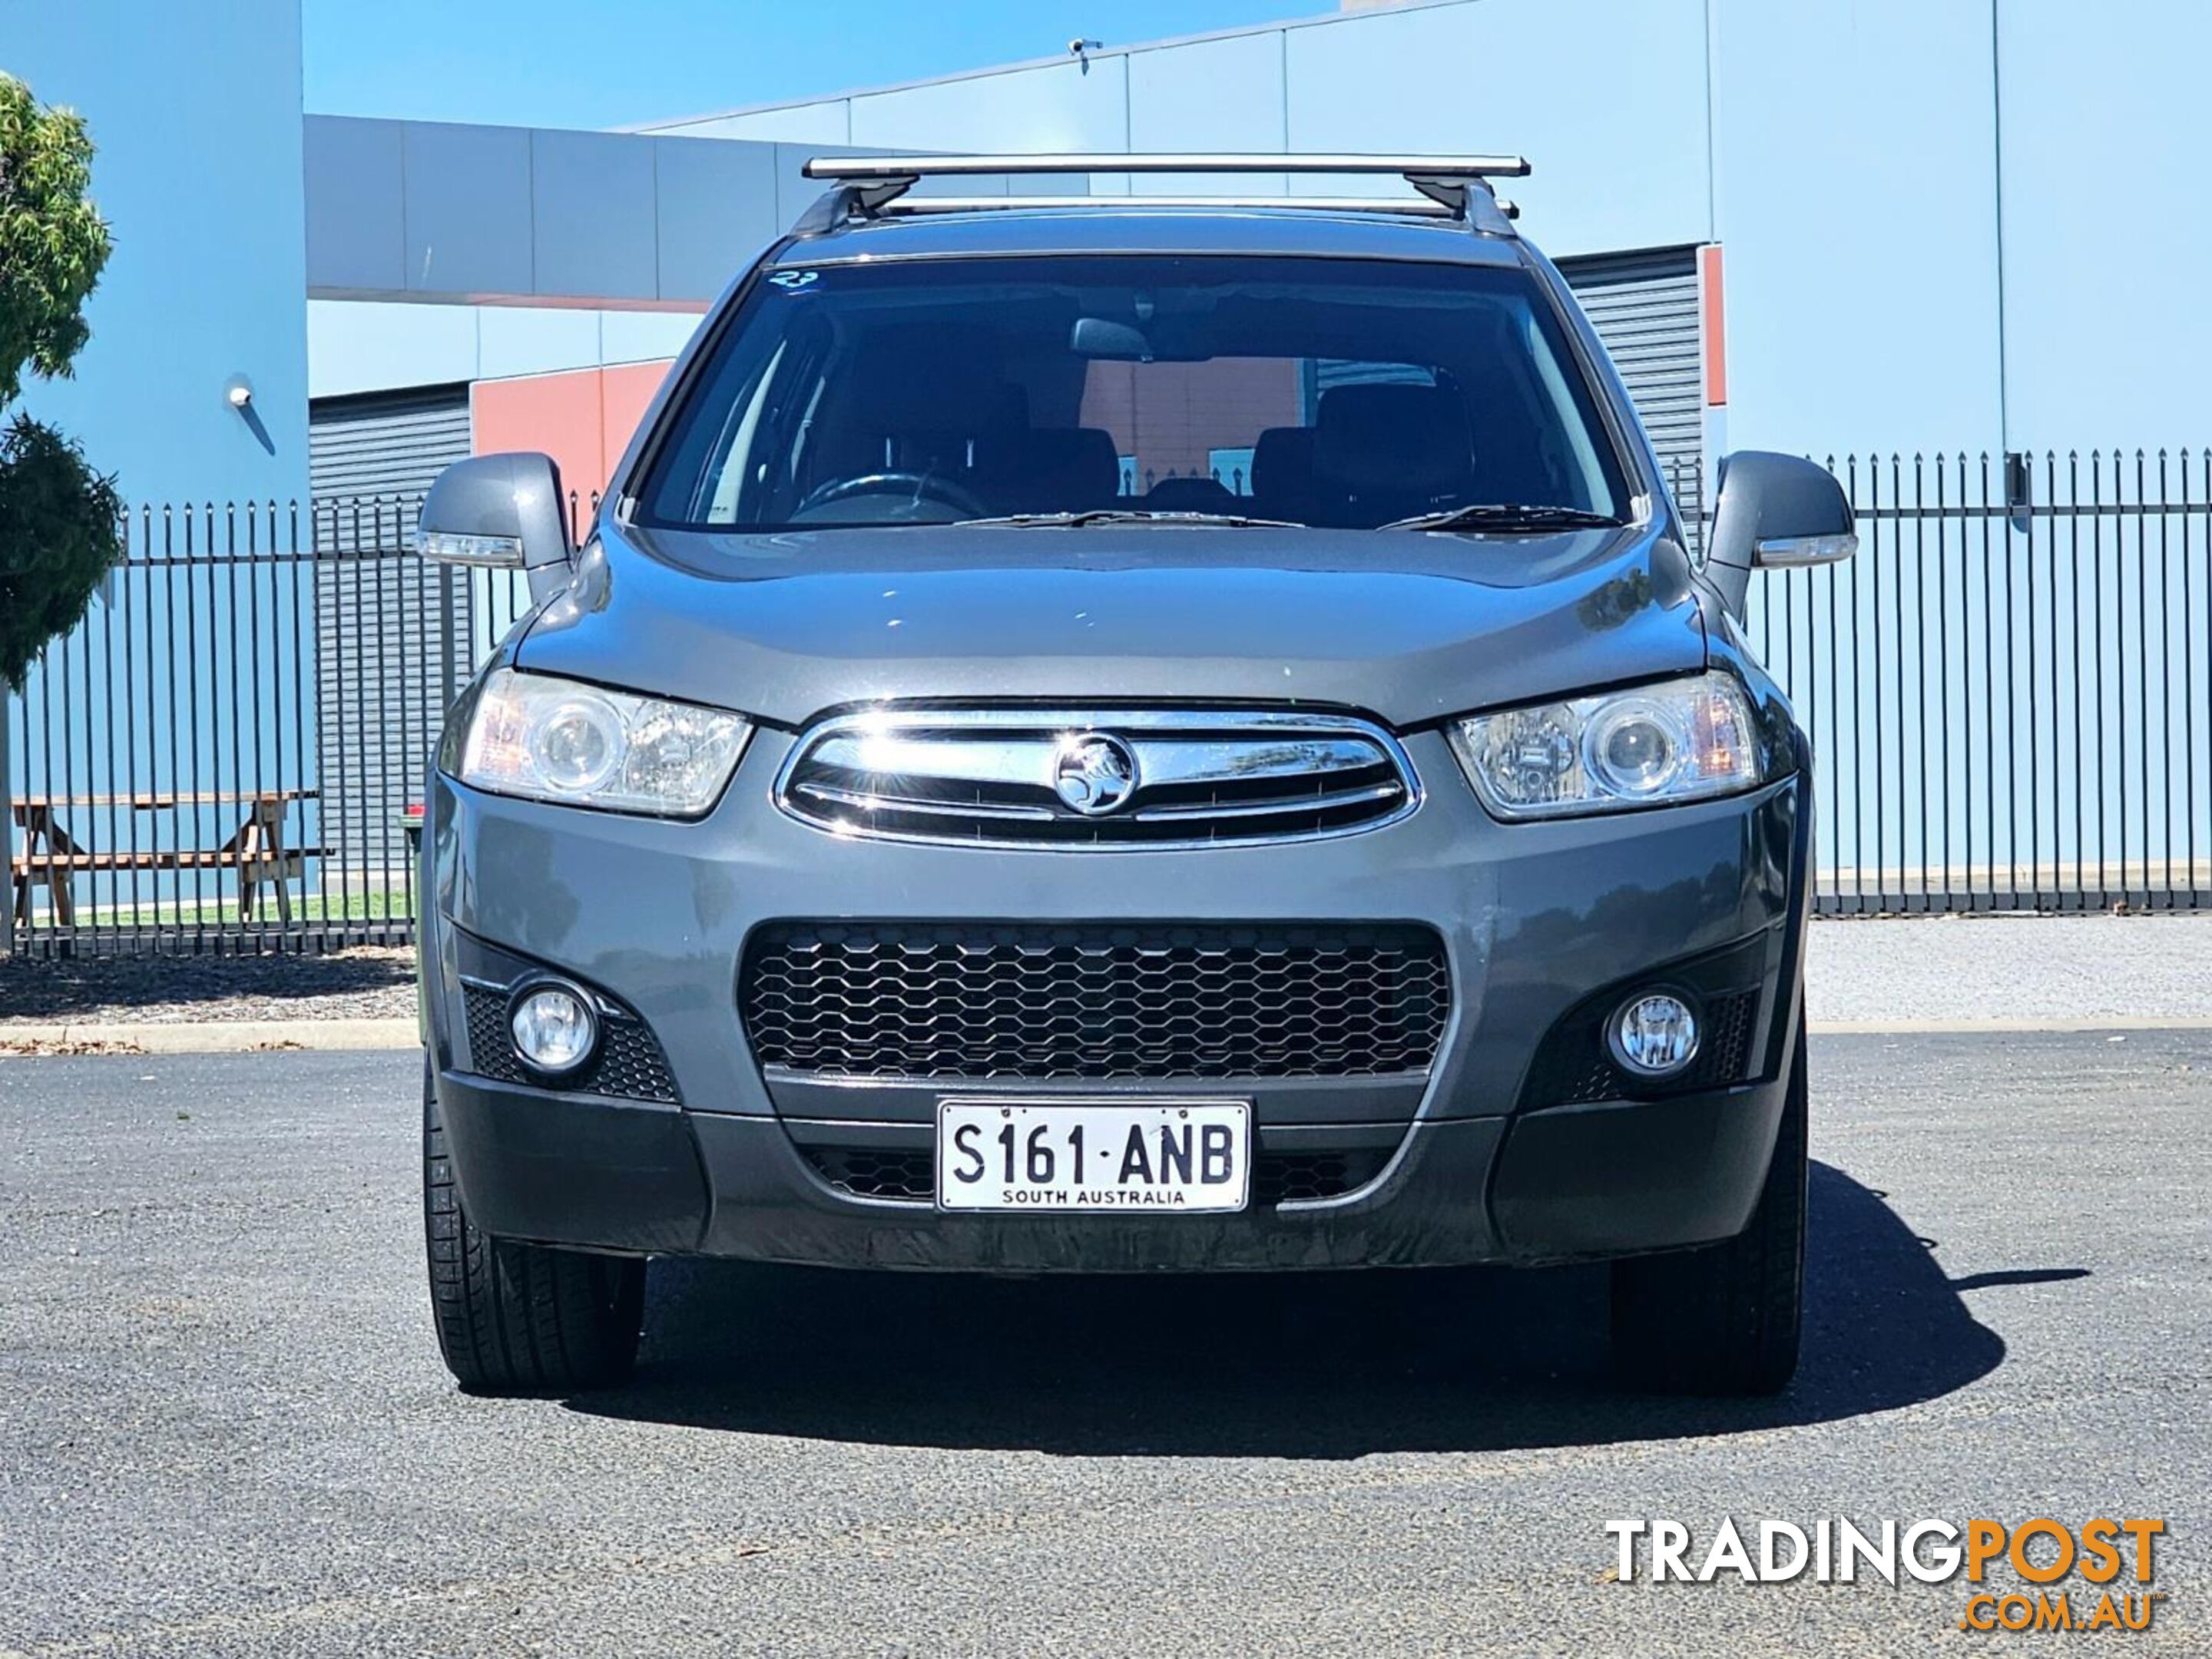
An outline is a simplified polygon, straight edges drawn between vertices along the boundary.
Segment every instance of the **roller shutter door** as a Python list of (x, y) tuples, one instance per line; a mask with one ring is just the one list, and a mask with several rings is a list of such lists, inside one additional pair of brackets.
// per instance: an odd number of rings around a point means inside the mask
[(1563, 259), (1557, 262), (1620, 373), (1676, 494), (1679, 506), (1694, 536), (1699, 512), (1703, 442), (1702, 348), (1696, 250), (1686, 248)]
[(322, 801), (321, 838), (338, 865), (331, 884), (397, 894), (405, 878), (406, 844), (396, 815), (421, 795), (427, 762), (442, 719), (446, 681), (469, 670), (470, 590), (465, 580), (411, 555), (411, 535), (422, 498), (444, 467), (471, 451), (468, 388), (452, 386), (315, 401), (310, 411), (310, 479), (314, 507), (317, 743)]
[(319, 400), (311, 404), (310, 438), (311, 486), (317, 500), (361, 497), (411, 497), (418, 502), (444, 467), (471, 453), (470, 398), (465, 384)]

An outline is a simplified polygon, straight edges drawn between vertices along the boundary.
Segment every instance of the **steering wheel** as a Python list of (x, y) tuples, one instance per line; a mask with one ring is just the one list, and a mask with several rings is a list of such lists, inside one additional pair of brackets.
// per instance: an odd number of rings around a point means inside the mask
[(828, 482), (812, 489), (793, 511), (793, 517), (859, 495), (909, 494), (914, 501), (933, 500), (969, 516), (988, 516), (988, 509), (962, 487), (933, 475), (909, 471), (882, 471)]

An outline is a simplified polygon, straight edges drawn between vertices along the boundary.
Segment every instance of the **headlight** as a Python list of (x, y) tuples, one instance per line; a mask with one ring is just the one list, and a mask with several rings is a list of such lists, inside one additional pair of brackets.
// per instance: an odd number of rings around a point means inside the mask
[(501, 668), (487, 678), (466, 736), (460, 781), (484, 791), (603, 810), (685, 817), (703, 816), (720, 796), (750, 736), (750, 724), (737, 714)]
[(1566, 816), (1699, 799), (1741, 792), (1765, 781), (1759, 740), (1747, 696), (1734, 676), (1715, 672), (1634, 690), (1474, 716), (1455, 722), (1451, 734), (1464, 768), (1486, 807), (1503, 818)]

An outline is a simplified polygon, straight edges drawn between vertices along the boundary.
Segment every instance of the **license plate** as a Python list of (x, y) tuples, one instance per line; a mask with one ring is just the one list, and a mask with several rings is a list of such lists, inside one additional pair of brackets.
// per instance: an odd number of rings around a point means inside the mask
[(941, 1209), (1032, 1212), (1139, 1211), (1188, 1213), (1242, 1211), (1248, 1204), (1251, 1141), (1249, 1103), (1214, 1099), (1122, 1103), (1012, 1100), (945, 1098), (939, 1104), (936, 1193)]

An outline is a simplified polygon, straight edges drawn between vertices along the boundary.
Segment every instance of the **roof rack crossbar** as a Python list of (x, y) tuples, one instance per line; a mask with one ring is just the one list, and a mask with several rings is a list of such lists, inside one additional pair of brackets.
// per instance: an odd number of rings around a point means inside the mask
[(893, 216), (917, 216), (1009, 210), (1139, 209), (1214, 208), (1237, 210), (1285, 209), (1442, 219), (1457, 218), (1461, 216), (1448, 205), (1422, 198), (1230, 196), (1226, 195), (1054, 196), (1015, 194), (993, 197), (911, 196), (887, 204), (880, 210)]
[[(1530, 164), (1520, 156), (1249, 153), (1092, 153), (1060, 155), (817, 156), (804, 163), (803, 175), (837, 184), (835, 199), (844, 211), (866, 217), (881, 213), (925, 178), (1096, 173), (1136, 175), (1170, 173), (1290, 173), (1402, 177), (1433, 207), (1382, 198), (1278, 198), (1272, 205), (1445, 216), (1467, 221), (1475, 230), (1510, 235), (1513, 209), (1496, 203), (1490, 179), (1528, 175)], [(1103, 197), (1048, 198), (1015, 197), (925, 209), (918, 201), (902, 204), (900, 212), (949, 212), (1000, 205), (1111, 205), (1144, 198)], [(1201, 198), (1160, 198), (1153, 205), (1243, 205)], [(945, 204), (956, 198), (925, 198)]]
[(805, 177), (824, 179), (1044, 173), (1279, 173), (1419, 175), (1452, 178), (1524, 177), (1531, 171), (1526, 158), (1509, 155), (1210, 153), (1105, 153), (1000, 155), (897, 155), (814, 157), (804, 165)]

